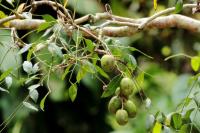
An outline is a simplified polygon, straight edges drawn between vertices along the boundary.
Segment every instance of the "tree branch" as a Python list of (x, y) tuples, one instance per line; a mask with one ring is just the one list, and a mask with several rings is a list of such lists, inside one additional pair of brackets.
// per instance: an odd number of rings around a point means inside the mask
[[(102, 34), (106, 36), (114, 37), (118, 37), (129, 36), (134, 34), (140, 31), (140, 29), (146, 28), (144, 29), (158, 28), (162, 29), (166, 28), (170, 28), (172, 27), (185, 29), (194, 32), (200, 32), (200, 21), (186, 16), (175, 14), (170, 15), (166, 16), (160, 16), (163, 15), (168, 14), (174, 12), (175, 8), (176, 7), (171, 7), (155, 14), (152, 16), (145, 18), (141, 18), (137, 19), (127, 18), (110, 14), (111, 13), (104, 12), (106, 13), (97, 13), (94, 15), (89, 14), (80, 18), (74, 20), (73, 23), (64, 24), (66, 29), (69, 34), (71, 34), (72, 30), (78, 26), (84, 31), (88, 32), (84, 32), (85, 36), (98, 35), (101, 29)], [(17, 20), (11, 20), (10, 23), (10, 27), (14, 27), (18, 30), (29, 30), (38, 28), (40, 24), (44, 23), (45, 21), (44, 20), (34, 19), (30, 20), (30, 19), (19, 20), (15, 19)], [(50, 1), (38, 1), (32, 4), (35, 5), (49, 4), (55, 7), (55, 6), (59, 6), (59, 8), (63, 8), (62, 6), (57, 3)], [(99, 21), (104, 21), (100, 25), (90, 26), (87, 28), (83, 26), (80, 25), (83, 23), (88, 22), (95, 23)], [(182, 6), (184, 7), (182, 8), (192, 8), (197, 7), (197, 4), (186, 4)], [(65, 10), (65, 14), (69, 13), (66, 9), (62, 9)]]
[[(146, 29), (157, 28), (163, 29), (166, 28), (180, 28), (188, 30), (194, 32), (200, 32), (200, 21), (192, 18), (181, 15), (175, 14), (172, 15), (159, 17), (153, 20), (147, 24)], [(101, 28), (103, 35), (112, 37), (116, 37), (129, 36), (139, 32), (138, 28), (133, 26), (124, 26), (124, 24), (123, 22), (122, 26), (106, 26)], [(42, 20), (36, 19), (28, 20), (30, 19), (25, 19), (23, 20), (14, 20), (10, 21), (10, 27), (14, 27), (18, 30), (29, 30), (38, 28), (40, 24), (44, 23), (46, 21)], [(98, 34), (100, 29), (92, 26), (91, 28), (86, 28), (84, 29), (96, 35)], [(147, 19), (140, 19), (136, 20), (133, 20), (139, 24), (147, 21), (145, 20)], [(87, 34), (86, 32), (86, 36), (91, 36)], [(131, 23), (130, 20), (129, 23)], [(94, 29), (96, 30), (91, 30)]]

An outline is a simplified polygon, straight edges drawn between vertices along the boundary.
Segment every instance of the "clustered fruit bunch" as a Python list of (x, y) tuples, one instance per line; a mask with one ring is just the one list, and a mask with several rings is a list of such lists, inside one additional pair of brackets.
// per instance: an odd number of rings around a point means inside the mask
[(129, 78), (125, 77), (121, 80), (120, 85), (121, 86), (117, 88), (115, 93), (115, 97), (114, 95), (109, 102), (108, 107), (109, 112), (115, 114), (117, 123), (121, 125), (125, 125), (128, 121), (128, 118), (134, 118), (136, 115), (136, 111), (137, 113), (136, 107), (133, 101), (131, 99), (130, 101), (130, 96), (133, 92), (133, 81)]
[[(137, 113), (136, 107), (133, 101), (131, 99), (130, 101), (130, 96), (133, 92), (134, 87), (134, 83), (132, 79), (128, 77), (124, 77), (120, 82), (120, 86), (116, 89), (115, 94), (111, 99), (109, 102), (108, 107), (109, 112), (115, 114), (116, 120), (119, 125), (124, 125), (128, 123), (128, 119), (130, 118), (134, 118), (136, 115), (136, 111)], [(114, 70), (115, 66), (115, 59), (113, 55), (104, 55), (101, 59), (101, 67), (107, 72), (111, 72)]]

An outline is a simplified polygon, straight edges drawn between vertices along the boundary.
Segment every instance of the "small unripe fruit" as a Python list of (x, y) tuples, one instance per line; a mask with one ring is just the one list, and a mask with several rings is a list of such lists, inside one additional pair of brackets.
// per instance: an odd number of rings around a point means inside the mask
[(116, 114), (116, 120), (119, 125), (125, 125), (128, 121), (128, 114), (126, 110), (121, 109), (117, 111)]
[(124, 104), (124, 109), (127, 111), (129, 118), (132, 118), (136, 116), (136, 114), (137, 110), (135, 105), (131, 100), (127, 100)]
[(115, 114), (117, 110), (121, 108), (122, 104), (120, 98), (116, 96), (112, 97), (108, 105), (108, 108), (109, 112), (114, 113)]
[(134, 85), (133, 81), (129, 78), (123, 78), (120, 83), (120, 88), (121, 90), (120, 91), (122, 95), (127, 97), (133, 93), (133, 89)]
[(113, 55), (104, 55), (101, 59), (101, 67), (107, 72), (112, 72), (113, 68), (114, 70), (115, 64), (115, 59)]
[(115, 90), (115, 95), (119, 95), (120, 93), (120, 87), (117, 87), (116, 92)]

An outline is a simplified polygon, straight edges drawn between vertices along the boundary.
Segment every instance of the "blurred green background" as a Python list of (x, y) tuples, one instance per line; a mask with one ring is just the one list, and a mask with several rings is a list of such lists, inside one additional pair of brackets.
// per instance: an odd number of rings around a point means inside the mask
[[(78, 94), (76, 99), (72, 104), (66, 92), (69, 86), (67, 81), (60, 80), (58, 75), (54, 74), (50, 80), (53, 91), (45, 103), (45, 112), (41, 111), (35, 112), (25, 108), (20, 109), (4, 131), (10, 133), (106, 133), (110, 132), (115, 133), (146, 133), (146, 119), (148, 114), (155, 114), (158, 110), (167, 114), (174, 111), (183, 98), (187, 96), (189, 89), (191, 76), (195, 74), (190, 67), (190, 61), (188, 58), (182, 57), (173, 58), (172, 60), (164, 61), (165, 58), (173, 54), (184, 53), (193, 56), (200, 54), (200, 38), (199, 34), (186, 31), (182, 29), (171, 28), (169, 29), (152, 29), (138, 33), (130, 37), (113, 38), (120, 41), (125, 46), (130, 45), (154, 57), (154, 59), (149, 59), (136, 52), (130, 53), (135, 56), (139, 65), (139, 68), (149, 74), (145, 76), (142, 86), (146, 95), (152, 100), (152, 105), (149, 110), (145, 109), (143, 102), (139, 94), (135, 94), (133, 97), (138, 108), (138, 114), (136, 118), (131, 120), (126, 126), (120, 126), (115, 122), (115, 117), (108, 112), (107, 108), (107, 104), (110, 98), (101, 99), (102, 89), (102, 84), (96, 79), (88, 75), (83, 79), (78, 87)], [(76, 7), (76, 17), (79, 17), (89, 13), (105, 12), (104, 6), (106, 3), (110, 4), (113, 14), (126, 17), (137, 18), (146, 17), (155, 13), (152, 0), (69, 0), (68, 8), (72, 10)], [(5, 93), (0, 93), (0, 118), (1, 122), (7, 118), (23, 100), (28, 93), (27, 86), (19, 86), (20, 82), (18, 79), (14, 79), (14, 84), (13, 84), (9, 95)], [(18, 50), (13, 48), (8, 53), (0, 67), (1, 72), (10, 66), (18, 67), (26, 57), (15, 56)], [(160, 1), (158, 3), (158, 11), (175, 5), (175, 0)], [(13, 45), (6, 40), (10, 39), (8, 31), (0, 31), (0, 41), (3, 43)], [(41, 7), (36, 12), (36, 14), (50, 14), (55, 17), (55, 13), (48, 7)], [(40, 95), (39, 98), (39, 102), (47, 92), (46, 87), (40, 87), (38, 90)], [(2, 47), (0, 44), (0, 59), (1, 61), (9, 47)], [(195, 18), (200, 19), (200, 14), (191, 15), (191, 11), (185, 9), (182, 13), (188, 16), (197, 17)], [(24, 41), (31, 42), (41, 34), (37, 33), (30, 36)], [(8, 14), (10, 12), (1, 6), (0, 9)], [(14, 8), (3, 1), (1, 2), (10, 8)], [(20, 31), (19, 34), (21, 36), (28, 31)], [(22, 70), (18, 72), (23, 74)], [(20, 0), (21, 4), (24, 0)]]

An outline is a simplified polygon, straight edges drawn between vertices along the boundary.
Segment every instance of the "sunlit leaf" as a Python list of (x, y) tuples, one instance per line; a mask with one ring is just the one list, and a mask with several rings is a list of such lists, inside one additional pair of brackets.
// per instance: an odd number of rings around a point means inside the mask
[(26, 52), (31, 48), (32, 44), (27, 44), (22, 48), (21, 48), (19, 52), (18, 53), (18, 54), (22, 54)]
[(191, 58), (191, 66), (194, 71), (198, 71), (200, 67), (200, 57), (199, 56), (195, 56)]
[(9, 93), (9, 91), (1, 87), (0, 86), (0, 91), (1, 91)]
[(33, 85), (32, 84), (29, 88), (28, 86), (28, 90), (32, 91), (33, 90), (37, 89), (40, 85), (41, 84), (37, 84)]
[[(0, 19), (7, 17), (7, 15), (2, 11), (0, 11)], [(10, 24), (9, 22), (5, 22), (4, 24), (3, 22), (3, 25), (8, 27)]]
[(37, 30), (37, 32), (40, 32), (47, 29), (48, 28), (54, 25), (56, 23), (52, 22), (45, 22), (41, 24), (40, 25)]
[(63, 4), (64, 2), (63, 6), (66, 7), (68, 3), (68, 0), (64, 0)]
[(115, 76), (112, 80), (111, 80), (107, 86), (105, 91), (103, 93), (101, 97), (104, 98), (108, 97), (114, 94), (116, 89), (119, 85), (122, 78), (122, 76), (120, 75)]
[(13, 2), (16, 0), (6, 0), (8, 3), (14, 7)]
[(33, 66), (32, 63), (29, 61), (24, 61), (23, 64), (23, 70), (29, 74), (33, 73), (32, 72), (33, 67), (32, 69)]
[(8, 88), (10, 88), (12, 84), (12, 77), (9, 76), (5, 78), (5, 82)]
[(28, 108), (35, 111), (38, 111), (38, 108), (37, 108), (33, 105), (32, 104), (27, 102), (23, 102), (23, 105)]
[(30, 98), (33, 99), (34, 102), (37, 102), (39, 94), (37, 90), (30, 90), (29, 93)]
[(56, 55), (62, 58), (63, 56), (63, 54), (61, 50), (61, 47), (59, 47), (55, 44), (57, 43), (51, 43), (48, 45), (48, 49), (49, 51), (52, 55)]
[(155, 11), (157, 8), (157, 0), (153, 0), (154, 5), (153, 3), (154, 7)]
[(69, 89), (69, 96), (72, 102), (74, 101), (77, 95), (77, 88), (76, 84), (72, 84)]
[(42, 15), (43, 19), (47, 22), (57, 21), (56, 20), (56, 19), (50, 15), (48, 14), (44, 14), (46, 15)]
[(40, 102), (40, 107), (43, 112), (44, 110), (44, 106), (46, 99), (49, 94), (48, 92), (42, 99)]
[(9, 69), (2, 74), (1, 73), (0, 80), (1, 81), (5, 78), (11, 73), (13, 69), (11, 68)]
[(153, 128), (153, 129), (152, 133), (161, 133), (162, 128), (162, 124), (158, 122), (156, 122)]
[(32, 72), (35, 73), (39, 71), (39, 65), (38, 67), (39, 63), (39, 62), (35, 64), (34, 65), (32, 69)]

